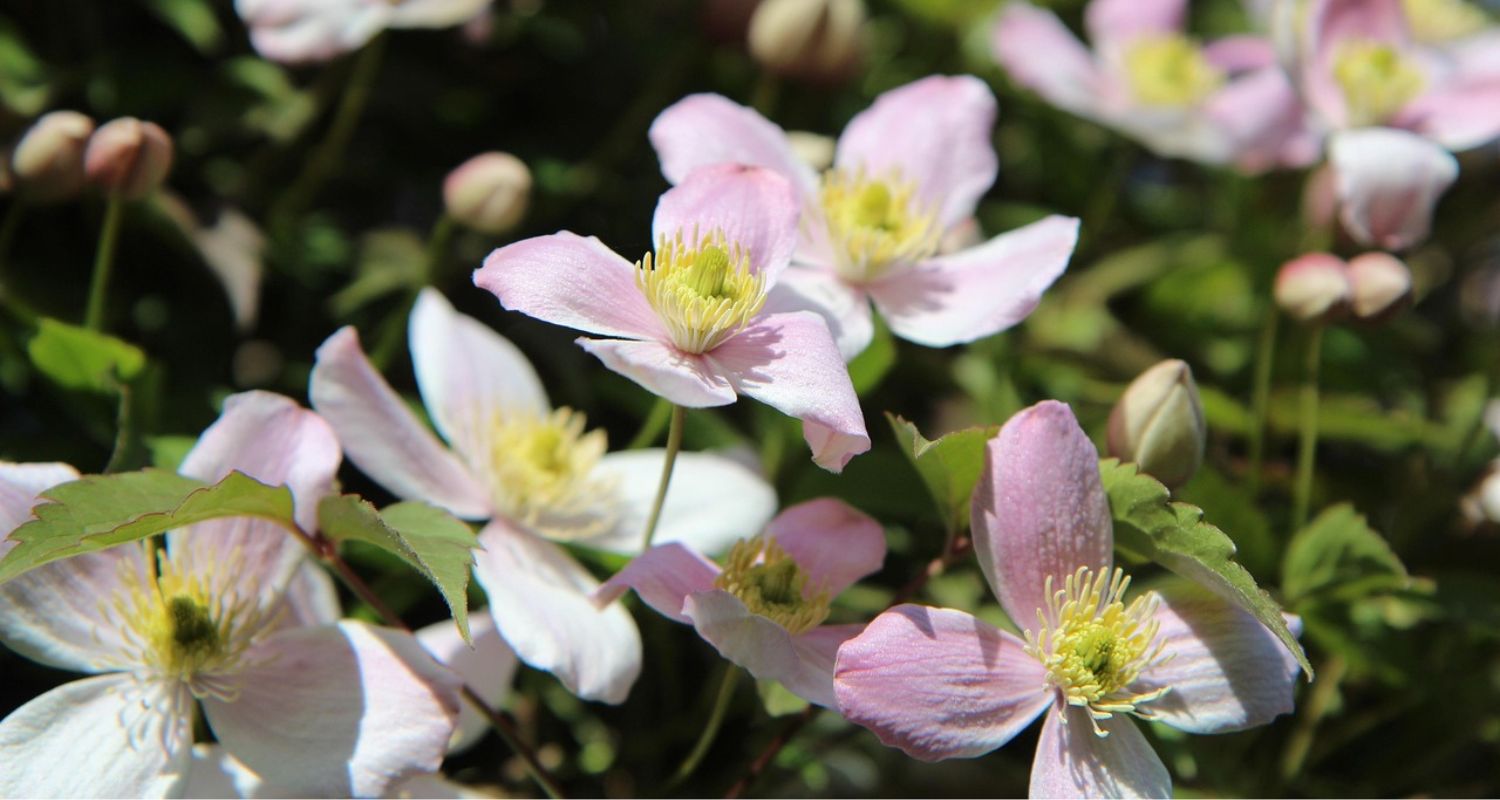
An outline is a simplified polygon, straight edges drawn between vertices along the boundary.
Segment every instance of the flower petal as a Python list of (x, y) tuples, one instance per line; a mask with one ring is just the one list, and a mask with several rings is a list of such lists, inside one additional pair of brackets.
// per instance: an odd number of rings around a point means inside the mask
[(1301, 88), (1306, 102), (1331, 127), (1342, 128), (1350, 123), (1344, 92), (1335, 76), (1335, 65), (1344, 45), (1349, 42), (1363, 42), (1384, 44), (1402, 50), (1409, 44), (1410, 34), (1401, 0), (1321, 0), (1310, 5), (1302, 16), (1305, 34), (1301, 38), (1306, 50), (1301, 59)]
[[(444, 620), (416, 631), (415, 635), (425, 650), (441, 663), (450, 668), (492, 708), (500, 706), (508, 694), (519, 663), (515, 654), (500, 636), (489, 613), (482, 613), (471, 616), (470, 629), (473, 644), (464, 641), (452, 620)], [(474, 746), (488, 731), (490, 722), (468, 702), (461, 705), (457, 726), (447, 748), (450, 754), (460, 752)]]
[(792, 646), (799, 659), (799, 664), (795, 672), (779, 679), (783, 686), (794, 694), (810, 703), (837, 710), (837, 699), (833, 682), (837, 652), (844, 643), (861, 633), (865, 624), (843, 624), (839, 625), (824, 625), (792, 637)]
[(1113, 522), (1100, 479), (1097, 450), (1080, 428), (1070, 408), (1061, 402), (1045, 401), (1015, 414), (987, 445), (984, 466), (972, 502), (971, 516), (975, 551), (984, 574), (1007, 613), (1018, 626), (1031, 631), (1038, 623), (1038, 611), (1047, 607), (1046, 580), (1051, 575), (1060, 591), (1063, 579), (1082, 567), (1107, 570), (1113, 562)]
[(908, 269), (898, 270), (867, 288), (895, 335), (930, 347), (945, 347), (990, 336), (1021, 321), (1037, 307), (1042, 294), (1065, 271), (1077, 240), (1079, 220), (1068, 217), (1054, 216), (993, 238), (979, 246), (950, 255), (936, 257)]
[(1090, 40), (1098, 50), (1114, 48), (1127, 45), (1132, 39), (1181, 33), (1184, 27), (1187, 8), (1187, 0), (1090, 0), (1085, 9), (1085, 27)]
[(1241, 34), (1223, 37), (1206, 44), (1201, 53), (1209, 63), (1225, 71), (1234, 72), (1257, 70), (1277, 66), (1277, 56), (1274, 43), (1263, 35)]
[(764, 316), (705, 356), (728, 379), (736, 391), (746, 394), (804, 422), (804, 436), (813, 452), (813, 460), (828, 471), (839, 472), (850, 458), (869, 449), (870, 443), (859, 404), (843, 360), (822, 318), (810, 312), (794, 312)]
[(41, 502), (37, 495), (56, 485), (76, 480), (79, 476), (78, 471), (69, 465), (55, 462), (45, 463), (22, 463), (0, 462), (0, 557), (4, 556), (16, 543), (7, 539), (8, 535), (31, 518), (33, 507)]
[(737, 164), (716, 164), (696, 169), (676, 186), (660, 196), (653, 218), (653, 240), (659, 248), (663, 242), (680, 236), (691, 244), (695, 236), (720, 230), (728, 243), (742, 247), (748, 254), (751, 271), (765, 275), (772, 284), (789, 262), (797, 243), (797, 229), (801, 203), (794, 187), (785, 177), (769, 169)]
[(1046, 717), (1032, 768), (1029, 793), (1031, 797), (1066, 798), (1112, 797), (1123, 798), (1137, 797), (1158, 798), (1171, 796), (1171, 780), (1167, 770), (1131, 719), (1119, 715), (1098, 723), (1109, 735), (1101, 738), (1093, 732), (1087, 712), (1072, 706), (1056, 706)]
[[(684, 452), (678, 454), (672, 477), (653, 541), (657, 543), (680, 542), (699, 552), (716, 554), (727, 550), (736, 540), (757, 534), (771, 518), (777, 507), (776, 492), (764, 478), (732, 459), (713, 454)], [(609, 453), (601, 459), (593, 475), (614, 483), (620, 515), (611, 530), (598, 537), (578, 541), (580, 545), (629, 555), (640, 552), (644, 527), (654, 501), (665, 452), (662, 448)]]
[(346, 620), (336, 626), (290, 629), (271, 635), (245, 654), (250, 665), (239, 674), (239, 694), (231, 701), (209, 697), (202, 699), (206, 716), (218, 740), (237, 759), (262, 776), (272, 776), (276, 786), (294, 796), (378, 796), (404, 777), (438, 770), (458, 715), (460, 680), (431, 658), (411, 634)]
[(683, 182), (692, 171), (700, 167), (723, 163), (735, 163), (763, 167), (777, 172), (794, 183), (806, 203), (816, 199), (818, 182), (813, 170), (794, 154), (783, 130), (753, 110), (716, 94), (693, 94), (675, 103), (662, 112), (651, 125), (649, 137), (661, 163), (663, 175), (674, 185)]
[(600, 610), (588, 597), (600, 586), (595, 578), (558, 546), (496, 519), (480, 533), (481, 550), (476, 551), (475, 575), (489, 597), (491, 615), (503, 638), (530, 667), (553, 673), (571, 692), (585, 699), (617, 704), (624, 701), (641, 670), (641, 641), (635, 624), (623, 607), (614, 603)]
[(1419, 243), (1428, 236), (1433, 208), (1439, 198), (1457, 178), (1458, 166), (1452, 155), (1427, 139), (1406, 131), (1384, 128), (1369, 128), (1335, 133), (1330, 141), (1329, 158), (1335, 173), (1335, 184), (1340, 203), (1340, 217), (1346, 230), (1360, 243), (1390, 250), (1401, 250)]
[(115, 668), (127, 647), (120, 634), (121, 622), (109, 606), (116, 596), (125, 591), (125, 576), (133, 573), (144, 586), (147, 566), (141, 547), (133, 543), (79, 555), (45, 564), (0, 585), (0, 642), (28, 658), (54, 667), (91, 674)]
[(1031, 723), (1052, 701), (1041, 664), (1024, 652), (1022, 642), (962, 611), (907, 605), (898, 606), (880, 615), (859, 635), (843, 645), (838, 653), (835, 681), (839, 709), (849, 720), (870, 729), (886, 745), (896, 747), (915, 758), (928, 761), (981, 755), (1003, 745)]
[(1052, 12), (1017, 0), (1004, 6), (991, 36), (991, 52), (1013, 80), (1037, 93), (1053, 105), (1079, 115), (1093, 117), (1101, 112), (1104, 80), (1095, 64), (1092, 54)]
[(567, 231), (551, 235), (531, 238), (494, 250), (474, 274), (475, 285), (496, 295), (504, 307), (558, 325), (600, 335), (637, 339), (665, 339), (668, 334), (636, 282), (634, 265), (592, 237), (584, 238)]
[(818, 498), (789, 507), (776, 516), (766, 528), (766, 535), (776, 541), (808, 576), (808, 591), (825, 591), (835, 597), (859, 580), (879, 570), (883, 564), (886, 552), (884, 529), (877, 521), (842, 501), (834, 498)]
[(311, 560), (304, 560), (294, 575), (284, 595), (288, 612), (286, 620), (288, 625), (304, 627), (335, 624), (342, 616), (337, 590), (332, 579), (320, 564)]
[(159, 685), (138, 683), (130, 675), (117, 673), (67, 683), (36, 697), (0, 721), (0, 751), (5, 757), (4, 768), (0, 770), (0, 797), (165, 797), (187, 771), (191, 744), (191, 714), (174, 715), (165, 710), (172, 706)]
[(784, 272), (768, 297), (764, 313), (771, 314), (799, 311), (811, 311), (820, 315), (829, 329), (845, 361), (851, 360), (868, 347), (874, 336), (874, 327), (869, 298), (864, 291), (851, 286), (838, 277), (832, 270), (795, 266)]
[(996, 100), (987, 85), (973, 76), (930, 76), (886, 92), (851, 120), (838, 141), (835, 164), (839, 169), (880, 178), (895, 172), (904, 180), (916, 182), (919, 202), (937, 211), (939, 225), (946, 229), (973, 214), (978, 201), (993, 184), (999, 167), (991, 138), (997, 112)]
[(320, 0), (314, 3), (303, 0), (235, 0), (236, 11), (250, 29), (251, 42), (261, 55), (274, 61), (297, 64), (329, 60), (343, 53), (356, 50), (367, 42), (385, 26), (389, 13), (387, 5), (367, 3), (362, 0)]
[(484, 518), (492, 513), (491, 498), (466, 465), (445, 448), (415, 416), (367, 360), (353, 327), (345, 327), (328, 338), (319, 348), (310, 380), (309, 396), (315, 409), (334, 427), (351, 461), (398, 497), (435, 503), (464, 518)]
[(1241, 171), (1257, 173), (1279, 166), (1306, 166), (1321, 157), (1321, 136), (1309, 128), (1303, 104), (1281, 67), (1272, 65), (1240, 76), (1205, 100), (1203, 112), (1211, 127), (1220, 132), (1229, 142), (1230, 158)]
[[(1402, 109), (1397, 122), (1454, 151), (1461, 151), (1486, 144), (1500, 135), (1500, 76), (1490, 76), (1481, 81), (1446, 86), (1439, 90), (1422, 95)], [(1491, 44), (1500, 48), (1500, 40)]]
[(683, 612), (685, 598), (693, 593), (713, 591), (716, 579), (721, 571), (717, 565), (681, 544), (675, 542), (655, 546), (642, 553), (602, 585), (592, 596), (596, 605), (602, 606), (613, 602), (630, 589), (634, 589), (643, 601), (659, 613), (684, 625), (693, 623)]
[(593, 339), (581, 337), (575, 341), (585, 350), (598, 358), (610, 369), (634, 381), (647, 390), (680, 406), (691, 408), (722, 406), (734, 403), (738, 396), (730, 382), (702, 356), (686, 353), (662, 341), (641, 341), (610, 339)]
[(264, 791), (264, 780), (236, 759), (219, 744), (197, 744), (192, 747), (191, 760), (181, 783), (167, 796), (189, 798), (220, 798), (263, 797), (274, 794)]
[[(691, 594), (683, 601), (683, 615), (690, 619), (698, 633), (726, 659), (744, 668), (758, 679), (797, 682), (805, 688), (805, 682), (797, 680), (802, 668), (802, 659), (786, 629), (767, 618), (750, 612), (741, 600), (724, 590), (713, 589)], [(818, 702), (818, 698), (804, 698), (810, 702)]]

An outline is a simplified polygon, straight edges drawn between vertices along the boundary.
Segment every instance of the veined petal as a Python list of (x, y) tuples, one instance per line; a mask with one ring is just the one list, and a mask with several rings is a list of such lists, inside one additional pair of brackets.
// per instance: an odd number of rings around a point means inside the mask
[(1004, 5), (991, 38), (992, 54), (1016, 82), (1036, 92), (1053, 105), (1085, 117), (1097, 117), (1102, 110), (1104, 80), (1095, 63), (1092, 55), (1052, 11), (1038, 8), (1021, 0)]
[(1082, 798), (1105, 797), (1128, 798), (1159, 798), (1171, 796), (1171, 779), (1165, 767), (1131, 719), (1123, 714), (1099, 722), (1099, 727), (1108, 733), (1107, 738), (1094, 735), (1087, 711), (1072, 706), (1055, 706), (1046, 717), (1032, 768), (1029, 795), (1036, 798)]
[(1330, 140), (1329, 159), (1335, 174), (1335, 185), (1340, 204), (1340, 217), (1346, 230), (1359, 242), (1391, 250), (1401, 250), (1419, 243), (1428, 236), (1433, 209), (1438, 199), (1457, 178), (1458, 166), (1453, 156), (1431, 141), (1410, 132), (1386, 128), (1369, 128), (1337, 133)]
[(877, 521), (841, 500), (830, 498), (818, 498), (789, 507), (776, 516), (766, 528), (766, 535), (782, 547), (808, 577), (808, 585), (835, 597), (860, 579), (880, 570), (886, 551), (884, 529)]
[(908, 269), (893, 271), (889, 276), (868, 286), (869, 293), (896, 335), (927, 346), (944, 347), (988, 337), (1021, 321), (1037, 307), (1042, 294), (1065, 270), (1076, 243), (1079, 221), (1069, 217), (1054, 216), (993, 238), (979, 246), (950, 255), (936, 257)]
[(124, 589), (125, 576), (133, 574), (144, 582), (147, 565), (140, 546), (134, 543), (82, 554), (42, 565), (0, 585), (0, 642), (28, 658), (58, 668), (89, 673), (121, 668), (120, 661), (127, 648), (120, 634), (119, 621), (107, 610), (113, 598)]
[(971, 516), (975, 552), (984, 573), (1006, 612), (1017, 625), (1029, 631), (1038, 626), (1038, 612), (1047, 607), (1046, 580), (1053, 577), (1054, 591), (1061, 590), (1063, 580), (1081, 567), (1107, 572), (1113, 561), (1113, 521), (1099, 476), (1097, 450), (1080, 428), (1070, 408), (1061, 402), (1045, 401), (1015, 414), (987, 445), (983, 470), (973, 497)]
[(839, 648), (835, 678), (839, 709), (849, 720), (872, 730), (883, 743), (924, 761), (978, 756), (1000, 747), (1029, 725), (1052, 702), (1042, 665), (1024, 651), (1022, 642), (962, 611), (903, 604), (881, 614), (860, 634)]
[(822, 316), (846, 363), (865, 350), (873, 339), (874, 327), (869, 298), (864, 291), (847, 284), (832, 270), (795, 266), (783, 272), (779, 281), (768, 296), (765, 314), (810, 311)]
[[(726, 590), (714, 589), (691, 594), (684, 600), (683, 615), (690, 619), (698, 633), (725, 658), (747, 670), (758, 679), (783, 681), (794, 680), (802, 669), (802, 659), (793, 644), (793, 639), (786, 629), (770, 619), (750, 612), (741, 600)], [(810, 703), (816, 700), (805, 697)]]
[(233, 756), (258, 774), (274, 776), (275, 786), (297, 796), (378, 796), (404, 777), (438, 770), (458, 716), (460, 680), (431, 658), (411, 634), (346, 620), (336, 626), (288, 629), (269, 637), (245, 654), (250, 665), (239, 674), (239, 694), (232, 700), (203, 698), (204, 711), (217, 738)]
[[(657, 543), (680, 542), (699, 552), (716, 554), (727, 550), (736, 540), (757, 534), (776, 512), (776, 492), (764, 478), (732, 459), (711, 453), (679, 453), (653, 541)], [(665, 452), (662, 448), (609, 453), (601, 459), (593, 475), (614, 483), (620, 515), (612, 529), (600, 536), (578, 541), (581, 545), (626, 554), (638, 553), (642, 546), (642, 534), (653, 502)]]
[[(492, 708), (499, 707), (509, 693), (519, 662), (514, 652), (501, 637), (489, 613), (477, 613), (470, 618), (472, 646), (463, 639), (452, 620), (444, 620), (416, 631), (415, 635), (425, 650), (441, 663), (450, 668)], [(447, 748), (450, 754), (466, 750), (483, 738), (491, 723), (469, 703), (461, 703), (457, 726)]]
[(661, 195), (653, 219), (653, 241), (659, 244), (680, 235), (687, 242), (694, 245), (698, 236), (720, 231), (729, 245), (743, 248), (748, 255), (751, 271), (764, 276), (772, 284), (789, 262), (797, 243), (797, 227), (801, 204), (795, 188), (787, 178), (769, 169), (738, 164), (715, 164), (693, 170), (676, 186)]
[(861, 624), (844, 624), (840, 625), (823, 625), (792, 637), (792, 646), (800, 661), (795, 672), (779, 679), (783, 686), (794, 694), (810, 703), (831, 709), (837, 709), (837, 699), (833, 682), (837, 652), (844, 643), (861, 633), (865, 626)]
[(307, 627), (335, 624), (342, 616), (336, 588), (328, 572), (318, 563), (310, 559), (304, 561), (293, 576), (284, 596), (288, 612), (285, 622), (291, 626)]
[(601, 360), (606, 367), (634, 381), (645, 389), (678, 405), (691, 408), (722, 406), (735, 402), (737, 395), (730, 381), (704, 356), (684, 352), (664, 341), (647, 340), (595, 339), (581, 337), (575, 341), (585, 350)]
[(755, 111), (716, 94), (695, 94), (682, 99), (662, 112), (651, 125), (649, 137), (661, 163), (663, 175), (674, 184), (681, 183), (695, 169), (713, 164), (736, 163), (762, 167), (776, 171), (794, 183), (806, 203), (816, 198), (817, 179), (812, 169), (793, 153), (784, 131)]
[(1114, 49), (1142, 36), (1157, 36), (1180, 33), (1184, 29), (1187, 6), (1186, 0), (1090, 0), (1085, 9), (1085, 27), (1089, 38), (1097, 50)]
[(634, 589), (644, 602), (662, 615), (684, 624), (692, 624), (692, 620), (683, 613), (684, 600), (693, 593), (714, 591), (714, 583), (721, 571), (719, 566), (680, 543), (669, 543), (654, 546), (637, 557), (602, 585), (591, 597), (597, 605), (606, 605), (617, 599), (629, 589)]

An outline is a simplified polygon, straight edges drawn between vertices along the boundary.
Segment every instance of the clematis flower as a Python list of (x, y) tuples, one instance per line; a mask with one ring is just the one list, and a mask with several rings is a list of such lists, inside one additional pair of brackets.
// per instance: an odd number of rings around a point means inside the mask
[(357, 50), (386, 28), (443, 28), (459, 25), (475, 17), (490, 5), (491, 0), (235, 0), (235, 11), (250, 29), (251, 42), (262, 56), (278, 62), (299, 63), (326, 61), (344, 53)]
[[(320, 346), (310, 382), (311, 403), (335, 430), (350, 460), (397, 496), (434, 503), (463, 518), (489, 520), (480, 534), (474, 573), (489, 597), (489, 611), (502, 637), (526, 664), (554, 674), (579, 697), (621, 703), (641, 670), (641, 645), (635, 624), (623, 608), (596, 609), (586, 598), (599, 583), (558, 542), (621, 553), (637, 553), (665, 453), (661, 449), (607, 453), (604, 431), (585, 432), (584, 415), (567, 408), (552, 409), (537, 374), (516, 347), (478, 321), (456, 312), (438, 291), (428, 289), (420, 294), (410, 318), (410, 343), (417, 381), (431, 419), (452, 448), (445, 447), (414, 415), (366, 359), (353, 328), (339, 330)], [(707, 454), (682, 453), (656, 532), (660, 541), (686, 541), (713, 553), (760, 526), (775, 512), (775, 493), (761, 478), (729, 459)]]
[(1307, 125), (1297, 93), (1278, 64), (1271, 40), (1250, 35), (1230, 36), (1202, 46), (1185, 34), (1186, 0), (1091, 0), (1085, 9), (1085, 25), (1094, 50), (1088, 50), (1052, 13), (1018, 1), (1003, 8), (993, 33), (993, 54), (1012, 78), (1060, 108), (1124, 132), (1158, 154), (1212, 164), (1232, 164), (1250, 173), (1278, 166), (1303, 166), (1317, 159), (1319, 142)]
[(505, 307), (550, 322), (612, 338), (579, 338), (577, 343), (612, 369), (680, 407), (728, 406), (744, 393), (804, 422), (804, 434), (817, 464), (835, 473), (870, 445), (862, 414), (844, 363), (822, 318), (806, 311), (770, 312), (766, 298), (785, 272), (797, 236), (798, 202), (791, 184), (770, 170), (721, 163), (698, 171), (660, 197), (652, 223), (656, 250), (634, 265), (593, 239), (566, 232), (528, 239), (493, 251), (474, 275), (475, 284), (494, 293)]
[(675, 621), (693, 626), (720, 654), (762, 679), (780, 681), (788, 690), (811, 703), (831, 708), (835, 704), (832, 681), (833, 659), (839, 645), (862, 630), (859, 624), (824, 625), (832, 599), (855, 582), (879, 569), (885, 557), (884, 531), (876, 521), (836, 499), (815, 499), (786, 509), (771, 522), (762, 534), (734, 545), (723, 568), (679, 543), (658, 545), (643, 553), (603, 585), (595, 594), (596, 603), (608, 605), (631, 588), (653, 609)]
[(771, 169), (790, 180), (802, 198), (803, 221), (792, 268), (785, 272), (767, 304), (771, 310), (810, 309), (824, 315), (846, 361), (865, 349), (873, 337), (872, 301), (897, 336), (926, 346), (943, 347), (983, 338), (1018, 323), (1035, 308), (1043, 291), (1064, 271), (1077, 239), (1077, 219), (1055, 216), (956, 252), (944, 252), (943, 241), (971, 224), (976, 204), (994, 182), (998, 167), (990, 137), (997, 111), (993, 93), (977, 78), (933, 76), (887, 92), (850, 122), (838, 140), (833, 167), (820, 177), (798, 157), (789, 135), (754, 111), (713, 93), (689, 96), (660, 113), (649, 132), (667, 180), (680, 185), (698, 168), (716, 163), (744, 163)]
[[(274, 773), (290, 792), (301, 795), (376, 796), (397, 780), (438, 769), (458, 715), (458, 679), (425, 653), (412, 635), (350, 621), (333, 624), (314, 622), (333, 593), (306, 571), (302, 545), (270, 521), (237, 519), (199, 523), (168, 534), (164, 553), (155, 565), (144, 543), (119, 546), (44, 565), (0, 586), (0, 642), (44, 664), (94, 674), (38, 696), (0, 722), (0, 750), (7, 754), (0, 785), (3, 796), (164, 796), (188, 768), (197, 704), (219, 742), (239, 760), (261, 772)], [(340, 457), (334, 434), (319, 417), (274, 394), (249, 393), (228, 398), (222, 417), (205, 432), (182, 465), (183, 474), (212, 482), (237, 469), (264, 482), (291, 486), (299, 520), (310, 529), (318, 498), (331, 488)], [(36, 499), (28, 495), (70, 471), (56, 466), (0, 468), (5, 523), (25, 519)]]
[(904, 604), (884, 613), (839, 649), (834, 681), (839, 707), (847, 718), (872, 730), (885, 743), (924, 761), (977, 756), (1002, 746), (1039, 716), (1046, 715), (1031, 774), (1031, 796), (1171, 796), (1169, 773), (1127, 715), (1156, 720), (1192, 733), (1219, 733), (1260, 725), (1291, 709), (1297, 662), (1273, 634), (1249, 614), (1192, 583), (1127, 599), (1128, 578), (1112, 567), (1112, 518), (1100, 483), (1096, 451), (1065, 404), (1048, 401), (1016, 414), (990, 443), (972, 509), (975, 550), (989, 584), (1024, 638), (995, 628), (962, 611)]

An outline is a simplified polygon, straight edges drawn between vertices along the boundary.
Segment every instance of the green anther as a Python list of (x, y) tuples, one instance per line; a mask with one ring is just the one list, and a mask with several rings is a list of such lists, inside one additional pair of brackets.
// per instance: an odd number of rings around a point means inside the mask
[(701, 297), (710, 298), (726, 298), (730, 274), (730, 256), (725, 248), (715, 245), (708, 245), (698, 252), (691, 267), (682, 276), (683, 284)]
[(802, 599), (802, 591), (806, 578), (792, 560), (784, 560), (775, 563), (758, 565), (750, 570), (745, 582), (759, 591), (760, 598), (766, 605), (789, 607), (798, 605)]
[(180, 651), (199, 651), (212, 650), (219, 645), (219, 633), (218, 628), (208, 609), (191, 598), (179, 595), (171, 598), (167, 607), (173, 642)]
[(893, 197), (890, 190), (883, 181), (871, 181), (862, 187), (855, 202), (854, 215), (854, 222), (862, 227), (889, 230), (895, 227), (891, 220), (892, 204)]

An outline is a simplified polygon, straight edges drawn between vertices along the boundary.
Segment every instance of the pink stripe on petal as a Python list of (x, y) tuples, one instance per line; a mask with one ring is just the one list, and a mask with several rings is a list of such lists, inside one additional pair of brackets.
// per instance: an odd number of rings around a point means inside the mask
[(696, 237), (722, 231), (727, 243), (744, 249), (748, 255), (751, 271), (766, 276), (771, 285), (789, 262), (797, 243), (798, 218), (801, 204), (794, 187), (785, 177), (768, 169), (735, 164), (718, 164), (697, 168), (675, 187), (660, 196), (653, 219), (653, 239), (659, 249), (662, 242), (680, 236), (690, 246), (697, 245)]
[(1108, 737), (1095, 735), (1086, 710), (1068, 706), (1055, 706), (1047, 715), (1032, 767), (1029, 795), (1034, 798), (1085, 798), (1104, 797), (1127, 798), (1162, 798), (1171, 796), (1171, 777), (1131, 718), (1120, 715), (1098, 722)]
[(683, 612), (684, 601), (689, 594), (712, 591), (720, 570), (717, 565), (679, 543), (669, 543), (653, 547), (638, 556), (596, 590), (591, 596), (597, 606), (604, 607), (625, 593), (626, 589), (634, 589), (642, 600), (662, 615), (684, 624), (693, 624)]
[(808, 576), (807, 591), (813, 593), (825, 591), (834, 598), (860, 579), (878, 571), (882, 566), (886, 551), (884, 529), (877, 521), (839, 499), (819, 498), (789, 507), (776, 516), (766, 528), (766, 535), (776, 541)]
[(736, 163), (763, 167), (776, 171), (794, 183), (806, 202), (817, 198), (817, 179), (812, 169), (798, 158), (791, 148), (784, 131), (754, 110), (715, 94), (695, 94), (682, 99), (662, 112), (651, 125), (649, 138), (658, 155), (664, 176), (674, 184), (683, 182), (690, 172), (700, 167), (723, 163)]
[(649, 391), (680, 406), (694, 408), (721, 406), (735, 402), (737, 394), (730, 380), (707, 357), (683, 352), (665, 342), (580, 338), (575, 341), (585, 350), (600, 359), (606, 367), (634, 381)]

